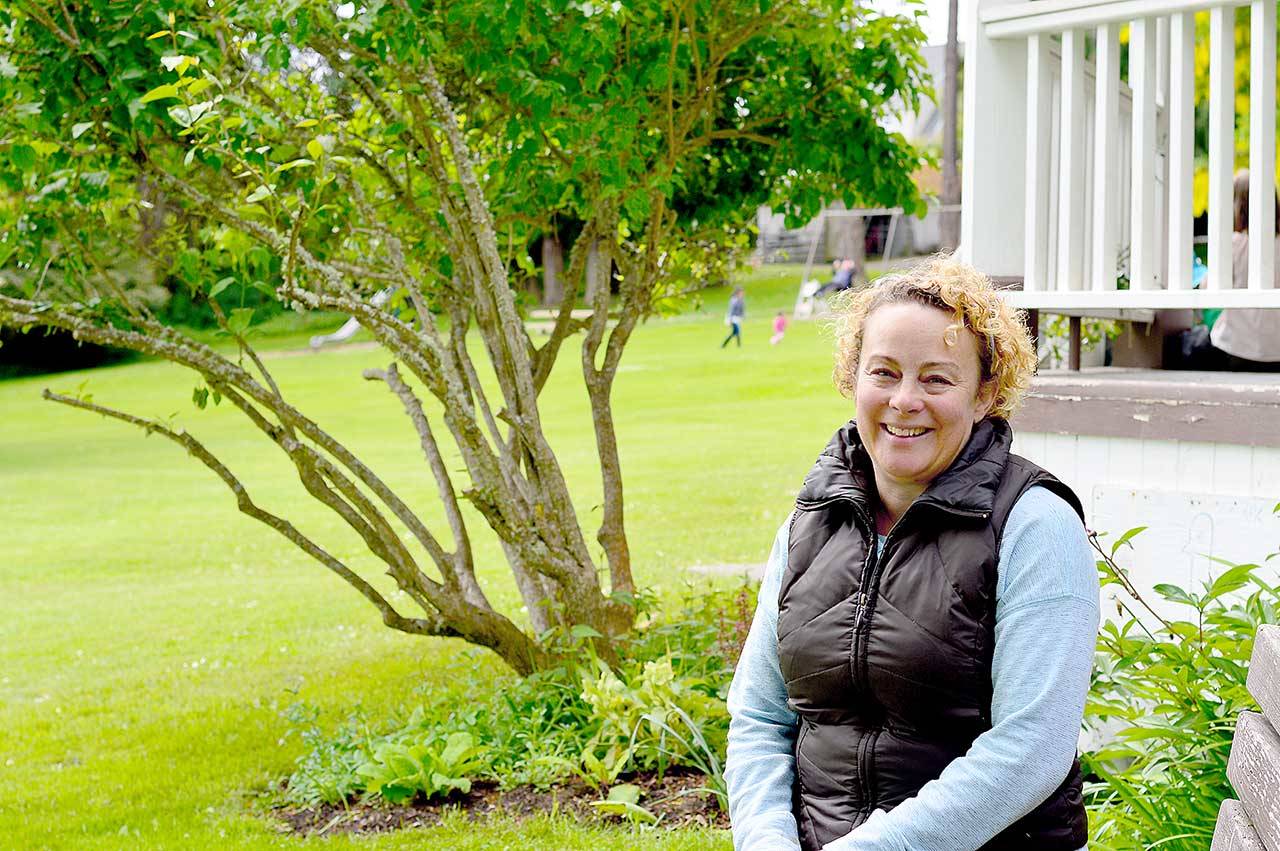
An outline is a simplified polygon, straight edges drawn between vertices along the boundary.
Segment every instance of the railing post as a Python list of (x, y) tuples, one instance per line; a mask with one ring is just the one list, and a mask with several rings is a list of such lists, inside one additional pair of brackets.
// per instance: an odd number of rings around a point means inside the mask
[(1194, 109), (1194, 15), (1190, 13), (1173, 14), (1170, 24), (1170, 46), (1171, 76), (1169, 102), (1170, 127), (1168, 185), (1168, 289), (1173, 290), (1191, 290), (1193, 262), (1190, 249), (1193, 243)]
[(982, 10), (1010, 3), (1016, 0), (976, 0), (971, 5), (971, 39), (964, 56), (964, 118), (961, 259), (994, 276), (1019, 276), (1024, 274), (1024, 210), (1015, 200), (1025, 197), (1025, 170), (1011, 165), (1026, 162), (1027, 126), (1025, 79), (1026, 39), (990, 39), (980, 18)]
[(1115, 174), (1117, 170), (1119, 129), (1119, 83), (1120, 55), (1117, 24), (1103, 24), (1096, 29), (1096, 58), (1092, 227), (1092, 242), (1093, 260), (1090, 273), (1093, 290), (1116, 290), (1118, 194), (1115, 190)]
[(1130, 26), (1130, 48), (1129, 65), (1130, 85), (1133, 93), (1132, 110), (1132, 147), (1130, 255), (1130, 286), (1134, 289), (1152, 289), (1157, 287), (1160, 260), (1156, 255), (1156, 143), (1157, 24), (1154, 18), (1134, 20)]
[(1275, 177), (1276, 143), (1275, 128), (1276, 104), (1276, 0), (1254, 0), (1251, 10), (1250, 133), (1250, 196), (1249, 229), (1251, 236), (1248, 246), (1249, 289), (1274, 289), (1275, 239)]
[(1027, 38), (1027, 147), (1025, 196), (1025, 256), (1024, 291), (1047, 291), (1050, 278), (1048, 254), (1049, 230), (1049, 211), (1048, 207), (1050, 170), (1052, 90), (1052, 72), (1050, 67), (1049, 34), (1035, 34)]
[(1057, 249), (1057, 290), (1077, 290), (1082, 288), (1085, 265), (1084, 251), (1085, 155), (1084, 140), (1085, 114), (1084, 31), (1073, 29), (1061, 33), (1061, 83), (1058, 240)]
[(1209, 289), (1227, 290), (1232, 288), (1232, 188), (1234, 165), (1234, 104), (1235, 92), (1234, 69), (1234, 7), (1218, 7), (1210, 10), (1209, 86), (1208, 221), (1208, 262), (1207, 285)]

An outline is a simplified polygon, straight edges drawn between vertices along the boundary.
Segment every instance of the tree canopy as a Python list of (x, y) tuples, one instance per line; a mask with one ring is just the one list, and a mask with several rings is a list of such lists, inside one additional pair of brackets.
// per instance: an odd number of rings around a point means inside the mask
[[(455, 635), (492, 648), (518, 670), (530, 671), (553, 657), (549, 638), (570, 632), (593, 641), (606, 659), (635, 616), (611, 392), (623, 350), (639, 322), (707, 282), (748, 245), (751, 212), (765, 202), (801, 221), (829, 202), (924, 209), (910, 178), (922, 154), (879, 122), (889, 111), (915, 106), (928, 88), (914, 16), (881, 15), (848, 0), (644, 0), (633, 2), (375, 0), (365, 5), (250, 0), (144, 3), (13, 0), (0, 15), (0, 326), (51, 328), (174, 361), (197, 373), (196, 403), (230, 402), (291, 460), (305, 489), (362, 537), (420, 611), (405, 615), (377, 588), (287, 521), (255, 503), (230, 467), (184, 429), (75, 397), (49, 397), (128, 422), (176, 441), (229, 484), (242, 510), (283, 534), (370, 599), (389, 626), (414, 633)], [(226, 301), (236, 292), (302, 309), (339, 310), (357, 316), (389, 353), (389, 367), (367, 372), (401, 399), (445, 505), (448, 531), (432, 530), (375, 472), (291, 403), (251, 346), (255, 310)], [(597, 566), (539, 416), (538, 398), (565, 341), (577, 337), (604, 483)], [(538, 276), (528, 246), (567, 221), (576, 231), (565, 272), (567, 290), (550, 336), (535, 343), (521, 324), (519, 290)], [(475, 576), (466, 502), (498, 537), (529, 609), (532, 633), (492, 606)], [(157, 284), (177, 285), (208, 305), (241, 354), (228, 356), (155, 319)], [(371, 300), (380, 289), (394, 293), (384, 305)], [(483, 343), (478, 360), (467, 339)]]

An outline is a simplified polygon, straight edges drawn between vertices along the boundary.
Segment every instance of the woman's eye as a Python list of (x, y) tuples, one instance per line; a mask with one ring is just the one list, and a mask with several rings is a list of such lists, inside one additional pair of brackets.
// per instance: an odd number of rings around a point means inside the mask
[(928, 383), (940, 385), (948, 385), (952, 383), (949, 380), (941, 376), (929, 376), (924, 380)]

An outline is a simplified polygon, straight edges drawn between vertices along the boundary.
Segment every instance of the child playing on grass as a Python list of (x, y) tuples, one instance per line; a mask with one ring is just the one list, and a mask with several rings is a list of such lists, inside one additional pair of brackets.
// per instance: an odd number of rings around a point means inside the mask
[(787, 325), (787, 321), (783, 311), (778, 311), (773, 322), (773, 334), (770, 340), (771, 345), (776, 345), (783, 339)]

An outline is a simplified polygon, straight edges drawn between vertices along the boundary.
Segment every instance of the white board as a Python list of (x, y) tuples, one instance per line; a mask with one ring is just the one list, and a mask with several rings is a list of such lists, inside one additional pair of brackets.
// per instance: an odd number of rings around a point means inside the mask
[[(1117, 553), (1117, 563), (1129, 572), (1130, 579), (1157, 611), (1188, 618), (1188, 609), (1165, 603), (1150, 590), (1155, 584), (1170, 583), (1199, 593), (1202, 582), (1228, 569), (1213, 558), (1239, 563), (1265, 564), (1263, 575), (1273, 582), (1280, 574), (1280, 557), (1266, 564), (1266, 557), (1280, 550), (1280, 516), (1273, 513), (1276, 502), (1272, 499), (1146, 490), (1096, 484), (1087, 507), (1091, 528), (1107, 535), (1101, 539), (1104, 549), (1131, 527), (1149, 527)], [(1114, 616), (1115, 605), (1104, 605), (1104, 617)]]

